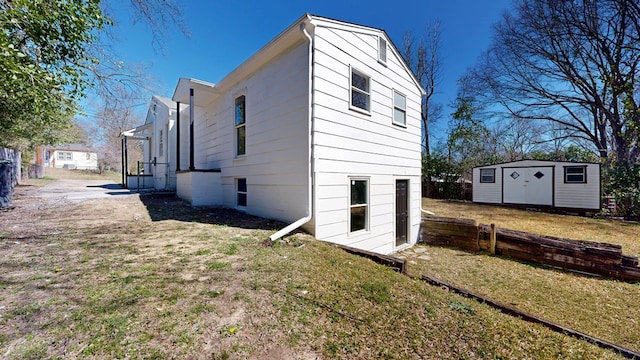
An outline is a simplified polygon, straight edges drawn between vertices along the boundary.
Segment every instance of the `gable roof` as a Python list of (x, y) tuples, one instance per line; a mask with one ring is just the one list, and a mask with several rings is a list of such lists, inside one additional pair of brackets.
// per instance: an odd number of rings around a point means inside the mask
[[(303, 42), (307, 40), (300, 30), (307, 25), (340, 28), (384, 37), (395, 56), (401, 60), (401, 65), (421, 94), (426, 93), (395, 45), (384, 30), (379, 29), (310, 14), (306, 13), (298, 19), (218, 82), (214, 84), (195, 79), (180, 78), (171, 100), (189, 103), (189, 88), (201, 89), (205, 94), (220, 94), (227, 88), (232, 86), (244, 77), (258, 69), (293, 46)], [(195, 92), (194, 99), (196, 106), (204, 106), (210, 99), (205, 100)]]

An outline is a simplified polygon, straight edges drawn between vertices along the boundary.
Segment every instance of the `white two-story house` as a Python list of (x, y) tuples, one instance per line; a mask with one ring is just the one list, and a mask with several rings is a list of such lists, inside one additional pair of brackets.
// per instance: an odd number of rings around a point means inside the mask
[(195, 79), (180, 78), (172, 98), (180, 110), (176, 117), (175, 161), (177, 172), (177, 195), (196, 206), (225, 206), (258, 216), (280, 220), (289, 224), (271, 238), (278, 238), (299, 227), (313, 234), (317, 239), (385, 254), (391, 253), (415, 243), (419, 236), (421, 191), (421, 130), (420, 113), (423, 90), (394, 45), (383, 30), (307, 14), (303, 16), (229, 74), (215, 84)]

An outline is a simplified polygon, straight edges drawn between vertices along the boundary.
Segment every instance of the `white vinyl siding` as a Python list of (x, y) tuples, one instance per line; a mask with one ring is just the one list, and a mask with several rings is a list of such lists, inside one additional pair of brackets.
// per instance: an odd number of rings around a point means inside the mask
[[(420, 182), (421, 166), (420, 93), (403, 67), (401, 58), (388, 46), (386, 67), (378, 61), (379, 34), (318, 26), (315, 31), (314, 72), (315, 76), (314, 109), (314, 155), (316, 167), (315, 222), (315, 236), (319, 239), (381, 253), (395, 252), (395, 179), (409, 179), (409, 243), (416, 243), (420, 221)], [(344, 206), (350, 204), (350, 180), (360, 178), (368, 178), (368, 227), (366, 231), (351, 232), (350, 208)], [(350, 71), (354, 68), (370, 77), (370, 106), (368, 116), (362, 116), (350, 105), (351, 85)], [(405, 95), (406, 127), (389, 125), (393, 122), (394, 104), (394, 92)]]
[[(213, 95), (205, 107), (195, 107), (194, 115), (196, 119), (195, 137), (196, 151), (195, 165), (197, 169), (221, 169), (222, 199), (220, 205), (232, 208), (237, 206), (237, 178), (247, 178), (248, 194), (247, 207), (242, 211), (255, 215), (291, 223), (305, 215), (308, 184), (307, 170), (308, 158), (308, 88), (308, 43), (301, 42), (257, 70), (233, 83), (217, 88), (218, 94)], [(246, 131), (245, 156), (237, 156), (235, 116), (235, 99), (242, 95), (246, 96)], [(188, 139), (181, 144), (181, 154), (188, 150)], [(181, 161), (181, 168), (185, 170), (185, 163)], [(217, 84), (224, 84), (224, 79)]]

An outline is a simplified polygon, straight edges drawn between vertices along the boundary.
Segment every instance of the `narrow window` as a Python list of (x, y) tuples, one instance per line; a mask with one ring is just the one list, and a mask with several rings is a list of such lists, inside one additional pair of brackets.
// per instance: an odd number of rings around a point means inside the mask
[(236, 139), (236, 156), (240, 156), (245, 155), (246, 151), (246, 102), (245, 95), (241, 95), (235, 99), (235, 117)]
[(495, 183), (495, 169), (480, 169), (480, 183)]
[(65, 159), (64, 155), (65, 157), (65, 153), (61, 152), (58, 152), (58, 160), (63, 160)]
[(351, 102), (350, 104), (352, 108), (360, 109), (365, 111), (368, 113), (370, 110), (370, 78), (366, 75), (354, 69), (351, 69)]
[(67, 155), (66, 156), (67, 160), (72, 160), (72, 154), (73, 153), (69, 152), (65, 154)]
[(246, 178), (238, 178), (237, 181), (237, 206), (240, 207), (246, 207), (247, 205), (247, 185)]
[(378, 58), (379, 62), (386, 65), (387, 61), (387, 41), (381, 36), (379, 37), (378, 38)]
[(164, 141), (163, 136), (163, 130), (159, 130), (159, 150), (158, 152), (159, 156), (163, 156)]
[(350, 179), (350, 231), (354, 232), (367, 229), (368, 223), (368, 180), (356, 179)]
[(86, 153), (86, 160), (90, 160), (91, 158), (91, 154), (90, 153)]
[(406, 96), (394, 90), (393, 93), (393, 104), (394, 108), (393, 113), (393, 123), (397, 125), (406, 126)]
[(586, 166), (568, 166), (564, 168), (565, 183), (586, 183)]

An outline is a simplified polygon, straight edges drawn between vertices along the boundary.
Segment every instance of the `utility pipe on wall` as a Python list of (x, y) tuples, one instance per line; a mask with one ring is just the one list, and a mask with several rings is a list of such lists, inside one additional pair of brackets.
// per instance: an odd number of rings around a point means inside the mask
[[(315, 167), (313, 163), (313, 137), (314, 133), (313, 126), (313, 80), (314, 70), (313, 47), (313, 39), (306, 29), (305, 23), (304, 22), (300, 24), (300, 29), (309, 42), (309, 63), (308, 67), (309, 71), (308, 85), (309, 83), (308, 104), (308, 151), (308, 196), (306, 212), (305, 216), (290, 224), (268, 237), (272, 242), (288, 234), (311, 220), (313, 211), (313, 185), (315, 182)], [(310, 20), (309, 16), (306, 17)]]

